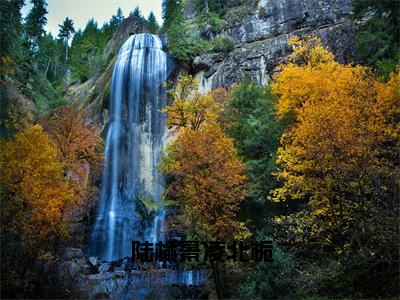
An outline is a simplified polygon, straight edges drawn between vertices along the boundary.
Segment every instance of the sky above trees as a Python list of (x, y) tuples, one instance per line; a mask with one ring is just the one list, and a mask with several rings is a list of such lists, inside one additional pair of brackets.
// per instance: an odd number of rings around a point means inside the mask
[[(147, 18), (150, 12), (153, 11), (159, 24), (162, 24), (161, 9), (161, 4), (162, 0), (127, 0), (123, 1), (111, 0), (87, 0), (83, 1), (79, 0), (47, 0), (48, 5), (47, 7), (48, 13), (47, 17), (48, 21), (45, 30), (51, 32), (53, 36), (57, 36), (59, 29), (58, 24), (61, 24), (67, 16), (74, 21), (74, 26), (76, 30), (80, 28), (83, 29), (89, 19), (93, 18), (100, 26), (105, 22), (109, 21), (112, 15), (117, 11), (118, 7), (122, 9), (124, 16), (128, 16), (130, 12), (134, 10), (138, 5), (143, 15)], [(24, 18), (32, 7), (30, 1), (25, 0), (26, 5), (22, 9)]]

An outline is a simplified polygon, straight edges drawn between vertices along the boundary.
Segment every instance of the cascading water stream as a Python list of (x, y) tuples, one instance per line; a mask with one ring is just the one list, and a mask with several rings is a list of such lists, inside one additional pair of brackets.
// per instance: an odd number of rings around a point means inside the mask
[(105, 162), (100, 200), (89, 252), (108, 261), (117, 259), (131, 255), (131, 240), (146, 240), (154, 242), (162, 239), (161, 232), (164, 219), (164, 210), (160, 208), (153, 216), (149, 217), (145, 202), (161, 207), (161, 195), (163, 190), (163, 178), (159, 175), (157, 167), (163, 145), (165, 122), (165, 115), (159, 111), (165, 107), (166, 91), (162, 84), (167, 80), (169, 55), (163, 51), (163, 44), (159, 36), (148, 34), (137, 34), (131, 36), (123, 45), (120, 50), (114, 68), (111, 84), (110, 117), (105, 150)]

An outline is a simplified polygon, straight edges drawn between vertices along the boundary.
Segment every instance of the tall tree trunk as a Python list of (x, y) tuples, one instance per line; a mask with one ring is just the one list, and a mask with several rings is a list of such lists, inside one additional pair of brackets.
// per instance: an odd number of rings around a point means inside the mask
[(66, 39), (66, 50), (65, 61), (67, 61), (68, 57), (68, 39)]
[(48, 63), (46, 69), (45, 74), (44, 74), (47, 79), (47, 75), (50, 65), (51, 58), (49, 56)]
[(218, 299), (223, 299), (222, 282), (221, 284), (220, 271), (219, 264), (220, 263), (211, 261), (211, 265), (213, 272), (213, 277), (217, 295), (218, 297)]

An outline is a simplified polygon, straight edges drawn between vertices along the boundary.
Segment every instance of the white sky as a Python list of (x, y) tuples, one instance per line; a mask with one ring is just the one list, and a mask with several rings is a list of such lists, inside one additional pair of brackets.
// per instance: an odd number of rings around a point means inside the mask
[[(59, 29), (58, 24), (61, 24), (67, 16), (74, 21), (75, 30), (83, 29), (89, 19), (93, 18), (101, 26), (110, 19), (112, 15), (116, 13), (119, 6), (122, 10), (125, 17), (138, 6), (143, 15), (147, 18), (150, 12), (153, 11), (159, 24), (162, 24), (162, 11), (161, 6), (162, 0), (133, 0), (129, 1), (103, 0), (47, 0), (47, 8), (48, 12), (47, 17), (48, 22), (45, 29), (53, 34), (53, 36), (57, 36)], [(24, 17), (28, 13), (32, 6), (29, 0), (25, 0), (26, 5), (22, 9), (22, 14)]]

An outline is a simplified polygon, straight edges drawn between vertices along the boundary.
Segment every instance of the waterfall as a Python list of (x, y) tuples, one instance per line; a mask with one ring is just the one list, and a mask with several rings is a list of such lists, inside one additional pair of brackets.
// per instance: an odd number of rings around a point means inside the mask
[[(163, 83), (167, 80), (169, 55), (163, 51), (163, 44), (159, 36), (148, 34), (136, 34), (129, 37), (119, 51), (113, 72), (111, 83), (110, 118), (107, 134), (105, 150), (105, 162), (100, 199), (89, 252), (106, 260), (114, 260), (131, 255), (131, 240), (138, 240), (155, 242), (162, 238), (161, 234), (164, 218), (161, 195), (163, 190), (163, 178), (159, 175), (157, 167), (163, 145), (165, 122), (165, 115), (159, 111), (165, 107), (166, 93)], [(154, 211), (145, 208), (150, 203)]]

